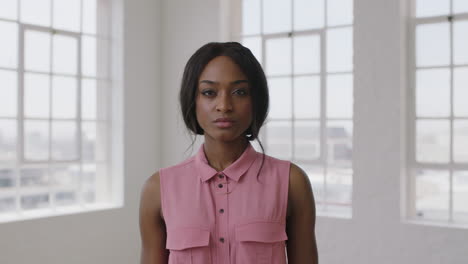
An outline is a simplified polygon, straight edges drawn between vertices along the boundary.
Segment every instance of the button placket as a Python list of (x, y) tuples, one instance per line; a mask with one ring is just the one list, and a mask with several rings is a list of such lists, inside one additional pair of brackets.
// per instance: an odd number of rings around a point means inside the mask
[(229, 236), (228, 217), (227, 213), (228, 203), (229, 179), (223, 174), (218, 174), (215, 179), (212, 186), (214, 192), (221, 195), (215, 195), (216, 203), (216, 209), (217, 235), (217, 244), (216, 248), (218, 252), (217, 253), (219, 263), (229, 263)]

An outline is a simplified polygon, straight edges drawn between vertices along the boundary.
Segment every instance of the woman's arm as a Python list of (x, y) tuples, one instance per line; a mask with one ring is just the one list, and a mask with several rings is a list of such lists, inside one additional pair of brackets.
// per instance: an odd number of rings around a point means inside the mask
[(148, 179), (145, 183), (142, 190), (140, 204), (140, 210), (139, 214), (140, 218), (140, 231), (142, 247), (141, 252), (141, 264), (168, 264), (168, 252), (165, 248), (166, 238), (166, 232), (165, 225), (161, 211), (160, 180), (159, 173), (157, 172)]
[(293, 163), (291, 163), (289, 184), (287, 218), (286, 230), (288, 237), (287, 246), (288, 264), (318, 264), (318, 255), (315, 234), (315, 222), (316, 218), (315, 203), (310, 182), (305, 172)]

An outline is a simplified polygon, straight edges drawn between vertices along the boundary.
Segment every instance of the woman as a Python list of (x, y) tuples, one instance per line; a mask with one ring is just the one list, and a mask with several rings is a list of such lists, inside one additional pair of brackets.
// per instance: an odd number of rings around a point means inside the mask
[(310, 183), (306, 174), (294, 163), (277, 159), (255, 151), (249, 141), (257, 140), (268, 111), (268, 90), (265, 75), (260, 65), (250, 51), (238, 43), (209, 43), (200, 48), (189, 60), (185, 68), (180, 93), (180, 100), (183, 118), (188, 129), (194, 133), (204, 136), (204, 143), (194, 156), (177, 165), (161, 169), (147, 180), (142, 191), (140, 209), (140, 227), (142, 243), (141, 264), (185, 263), (200, 264), (285, 264), (287, 259), (289, 264), (317, 264), (318, 258), (315, 236), (315, 207)]

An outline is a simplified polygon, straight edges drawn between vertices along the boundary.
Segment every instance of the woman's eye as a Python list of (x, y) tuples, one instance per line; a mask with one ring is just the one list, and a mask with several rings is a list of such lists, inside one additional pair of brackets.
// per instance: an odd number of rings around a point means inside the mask
[(246, 90), (244, 89), (238, 89), (234, 91), (235, 94), (240, 95), (247, 95), (248, 94)]
[(206, 90), (201, 92), (203, 96), (204, 95), (207, 96), (211, 96), (215, 95), (215, 92), (211, 90)]

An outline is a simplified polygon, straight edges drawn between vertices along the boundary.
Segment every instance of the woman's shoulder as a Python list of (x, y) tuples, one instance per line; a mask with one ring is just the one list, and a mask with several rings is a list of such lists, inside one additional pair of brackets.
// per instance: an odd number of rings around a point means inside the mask
[(305, 171), (297, 165), (295, 163), (291, 162), (289, 177), (288, 196), (287, 217), (288, 219), (292, 215), (293, 211), (301, 211), (306, 210), (310, 207), (313, 207), (313, 211), (315, 215), (315, 202), (312, 189), (311, 183), (309, 178)]

